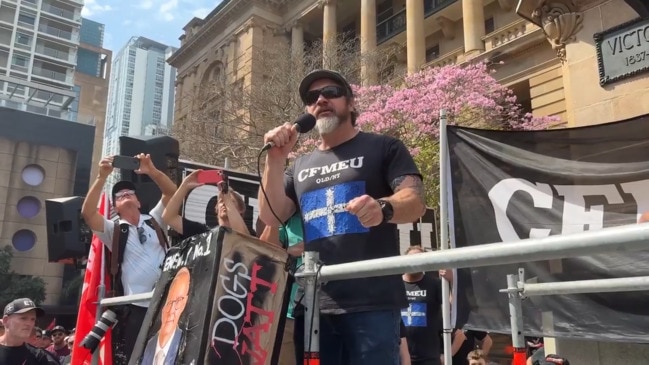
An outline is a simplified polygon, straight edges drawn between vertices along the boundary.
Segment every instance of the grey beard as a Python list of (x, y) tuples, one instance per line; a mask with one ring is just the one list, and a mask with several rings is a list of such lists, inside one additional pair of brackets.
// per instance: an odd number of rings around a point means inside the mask
[(320, 135), (328, 134), (332, 132), (337, 128), (340, 123), (340, 118), (337, 116), (330, 116), (326, 117), (322, 117), (316, 120), (316, 127)]

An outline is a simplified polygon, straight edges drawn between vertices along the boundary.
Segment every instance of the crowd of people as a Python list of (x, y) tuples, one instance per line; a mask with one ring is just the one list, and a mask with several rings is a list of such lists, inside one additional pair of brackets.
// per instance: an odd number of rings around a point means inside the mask
[[(246, 227), (242, 215), (246, 208), (241, 195), (221, 184), (215, 212), (219, 224), (244, 234), (257, 235), (264, 241), (284, 248), (298, 260), (306, 248), (319, 252), (321, 261), (326, 264), (337, 264), (399, 255), (397, 224), (417, 221), (426, 210), (422, 176), (405, 145), (397, 138), (360, 131), (356, 125), (357, 111), (352, 88), (343, 75), (329, 70), (317, 70), (306, 75), (299, 86), (299, 94), (307, 112), (315, 117), (320, 144), (313, 151), (296, 159), (287, 167), (287, 160), (298, 139), (299, 131), (295, 124), (287, 123), (267, 132), (263, 142), (273, 146), (267, 151), (259, 197), (259, 218), (264, 223), (257, 232)], [(331, 282), (322, 285), (320, 291), (320, 363), (324, 365), (352, 364), (357, 365), (438, 365), (443, 363), (441, 339), (441, 280), (453, 280), (451, 270), (431, 273), (417, 273)], [(100, 159), (98, 175), (88, 191), (82, 209), (84, 221), (111, 252), (108, 264), (113, 279), (114, 295), (129, 295), (152, 292), (160, 276), (162, 263), (169, 246), (166, 229), (170, 227), (184, 238), (206, 232), (211, 228), (202, 223), (190, 221), (179, 214), (182, 202), (190, 191), (200, 185), (195, 172), (187, 176), (179, 187), (153, 165), (150, 155), (138, 154), (139, 168), (134, 172), (147, 175), (160, 189), (163, 197), (149, 212), (142, 212), (133, 182), (121, 181), (112, 186), (110, 199), (117, 218), (114, 222), (96, 211), (107, 177), (113, 172), (112, 155)], [(52, 364), (68, 362), (75, 336), (59, 326), (48, 333), (35, 329), (36, 318), (44, 313), (30, 299), (17, 299), (5, 308), (2, 322), (6, 331), (0, 338), (0, 364)], [(291, 292), (279, 363), (283, 365), (301, 364), (305, 352), (303, 289), (295, 284)], [(130, 358), (149, 303), (139, 302), (118, 308), (119, 320), (113, 331), (113, 364), (126, 364)], [(486, 365), (492, 342), (488, 333), (455, 328), (452, 334), (453, 365)], [(174, 336), (158, 336), (147, 345), (146, 364), (165, 364)], [(424, 253), (421, 246), (411, 246), (405, 255)]]

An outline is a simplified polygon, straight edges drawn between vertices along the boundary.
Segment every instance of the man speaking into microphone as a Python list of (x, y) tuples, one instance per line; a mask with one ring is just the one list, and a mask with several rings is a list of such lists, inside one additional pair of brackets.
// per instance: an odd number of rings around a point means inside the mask
[[(304, 226), (305, 251), (318, 251), (325, 265), (337, 264), (399, 255), (397, 224), (414, 222), (425, 213), (424, 194), (421, 175), (403, 142), (391, 137), (362, 132), (356, 128), (356, 113), (353, 92), (347, 80), (338, 72), (327, 70), (316, 70), (306, 75), (299, 86), (299, 94), (306, 107), (306, 112), (316, 117), (316, 128), (320, 137), (318, 147), (310, 153), (300, 157), (284, 171), (286, 159), (296, 143), (298, 136), (297, 126), (287, 123), (264, 134), (264, 143), (272, 145), (267, 154), (262, 183), (269, 200), (259, 193), (260, 217), (267, 225), (278, 226), (296, 211), (300, 211)], [(404, 285), (399, 275), (389, 276), (329, 282), (322, 286), (320, 294), (320, 361), (322, 365), (354, 364), (359, 365), (399, 365), (399, 333), (400, 309), (407, 306)], [(270, 209), (278, 213), (276, 218)]]

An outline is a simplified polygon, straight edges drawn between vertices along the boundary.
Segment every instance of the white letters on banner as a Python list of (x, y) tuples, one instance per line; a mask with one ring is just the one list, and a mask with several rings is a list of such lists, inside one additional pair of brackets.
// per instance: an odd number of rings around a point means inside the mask
[[(603, 197), (608, 204), (621, 204), (625, 202), (625, 198), (621, 193), (629, 195), (634, 199), (637, 206), (637, 217), (649, 210), (649, 180), (645, 180), (616, 184), (594, 185), (553, 185), (542, 183), (535, 183), (519, 178), (511, 178), (502, 180), (492, 187), (488, 194), (494, 210), (497, 229), (503, 242), (517, 241), (528, 237), (520, 237), (515, 230), (512, 220), (507, 216), (507, 209), (510, 205), (512, 197), (519, 192), (523, 192), (529, 195), (532, 200), (533, 208), (552, 209), (554, 200), (561, 197), (563, 201), (561, 228), (561, 234), (566, 234), (601, 229), (604, 225), (604, 213), (606, 209), (606, 205), (586, 205), (586, 197)], [(545, 237), (550, 235), (551, 230), (546, 228), (530, 228), (529, 237)], [(552, 192), (556, 190), (556, 195)]]

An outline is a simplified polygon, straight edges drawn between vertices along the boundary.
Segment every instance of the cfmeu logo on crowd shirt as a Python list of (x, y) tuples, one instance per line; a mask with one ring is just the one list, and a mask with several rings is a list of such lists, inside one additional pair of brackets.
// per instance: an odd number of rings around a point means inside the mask
[(426, 303), (410, 303), (408, 309), (401, 309), (401, 315), (405, 326), (412, 327), (426, 327)]
[(343, 183), (305, 193), (301, 196), (300, 206), (303, 212), (304, 227), (306, 242), (309, 242), (318, 239), (337, 235), (369, 232), (368, 228), (363, 227), (357, 217), (345, 210), (345, 205), (352, 199), (365, 194), (365, 182), (361, 181)]

